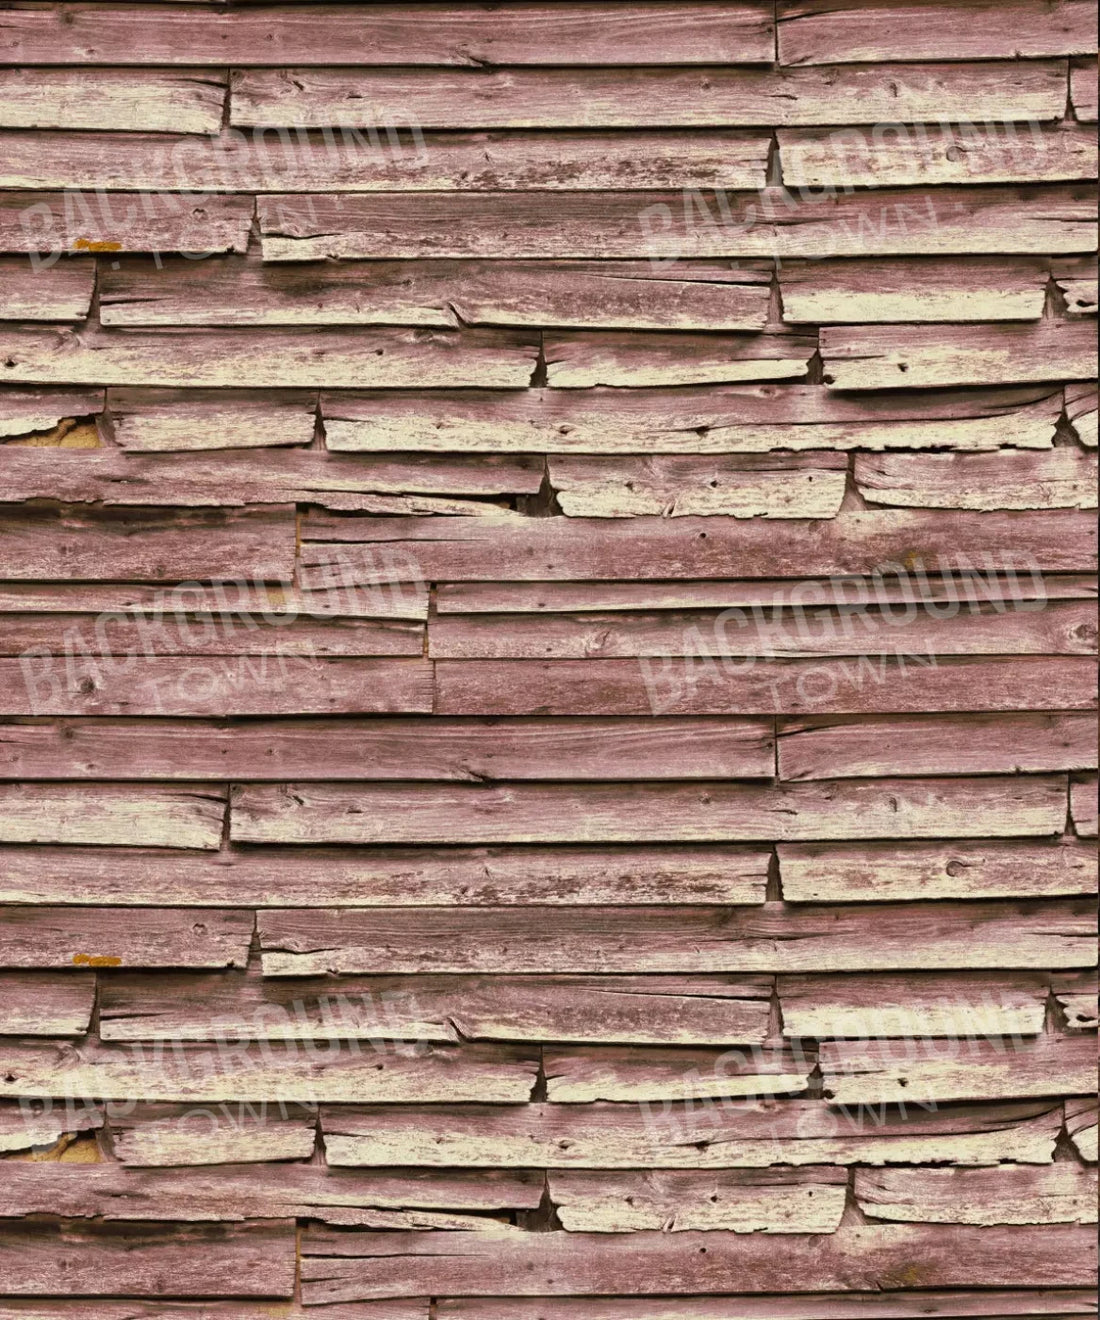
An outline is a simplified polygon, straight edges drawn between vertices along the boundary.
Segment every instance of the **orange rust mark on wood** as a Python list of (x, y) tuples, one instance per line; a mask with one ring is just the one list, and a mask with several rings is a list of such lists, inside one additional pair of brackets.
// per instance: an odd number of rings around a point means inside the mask
[(74, 250), (95, 253), (111, 253), (121, 251), (123, 246), (120, 242), (101, 240), (93, 240), (82, 238), (77, 238), (73, 245)]
[(115, 956), (99, 956), (78, 953), (73, 955), (72, 962), (74, 966), (98, 968), (117, 967), (122, 965), (122, 958)]

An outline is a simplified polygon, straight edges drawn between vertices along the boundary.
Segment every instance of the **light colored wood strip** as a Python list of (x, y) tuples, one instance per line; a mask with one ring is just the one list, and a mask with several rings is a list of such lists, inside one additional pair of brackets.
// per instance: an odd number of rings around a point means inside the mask
[(1088, 448), (1097, 449), (1097, 389), (1096, 384), (1066, 385), (1065, 392), (1066, 414), (1080, 442)]
[(719, 519), (646, 520), (488, 519), (428, 519), (337, 518), (311, 511), (302, 520), (302, 563), (306, 582), (316, 586), (335, 584), (311, 581), (327, 566), (347, 584), (418, 580), (453, 582), (729, 579), (732, 563), (745, 578), (795, 578), (874, 573), (905, 560), (918, 545), (923, 572), (956, 572), (963, 562), (980, 571), (988, 567), (988, 555), (1014, 554), (1012, 561), (1049, 571), (1095, 572), (1096, 522), (1089, 514), (1065, 511), (947, 515), (932, 511), (846, 510), (836, 520), (814, 527), (811, 542), (803, 525)]
[(225, 789), (211, 784), (197, 784), (193, 786), (100, 784), (93, 788), (71, 784), (0, 784), (0, 839), (8, 843), (111, 844), (154, 847), (218, 849), (227, 805)]
[(775, 55), (772, 9), (756, 0), (685, 4), (672, 31), (664, 5), (647, 0), (633, 0), (608, 13), (602, 4), (576, 1), (565, 4), (544, 1), (522, 10), (482, 11), (451, 3), (434, 10), (430, 29), (415, 6), (399, 3), (376, 15), (346, 4), (277, 5), (270, 14), (259, 8), (178, 11), (157, 7), (144, 12), (136, 33), (130, 4), (104, 4), (92, 14), (71, 3), (56, 11), (19, 11), (4, 24), (0, 61), (6, 64), (84, 64), (91, 58), (97, 63), (128, 65), (330, 66), (351, 63), (369, 66), (408, 65), (412, 51), (421, 65), (471, 67), (502, 65), (590, 65), (771, 63)]
[[(313, 657), (281, 653), (272, 655), (210, 656), (204, 658), (124, 656), (107, 663), (55, 655), (0, 659), (0, 714), (15, 716), (202, 717), (412, 713), (432, 713), (432, 664), (420, 659), (361, 659)], [(134, 842), (147, 842), (141, 834)]]
[(1075, 831), (1079, 837), (1096, 838), (1098, 830), (1097, 793), (1097, 775), (1074, 778), (1071, 785), (1070, 808)]
[(112, 1106), (109, 1124), (112, 1153), (124, 1165), (142, 1167), (222, 1166), (232, 1164), (310, 1159), (315, 1149), (317, 1132), (317, 1108), (281, 1102), (253, 1101), (236, 1098), (216, 1104), (150, 1104), (139, 1101)]
[(801, 1038), (854, 1037), (860, 1039), (943, 1037), (954, 1039), (1007, 1035), (1036, 1035), (1043, 1030), (1049, 979), (1041, 973), (970, 973), (810, 976), (780, 977), (778, 987), (784, 1037)]
[(20, 973), (0, 973), (0, 1036), (82, 1036), (89, 1030), (96, 993), (94, 975), (57, 975), (56, 974)]
[[(395, 1212), (457, 1209), (483, 1212), (537, 1208), (542, 1193), (542, 1178), (522, 1171), (441, 1174), (407, 1171), (400, 1175), (367, 1174), (352, 1170), (299, 1165), (256, 1167), (235, 1164), (207, 1170), (144, 1170), (109, 1163), (90, 1167), (56, 1164), (42, 1169), (8, 1162), (0, 1172), (5, 1194), (0, 1212), (6, 1219), (61, 1213), (70, 1219), (85, 1218), (132, 1221), (165, 1220), (187, 1223), (307, 1218), (332, 1225), (385, 1228)], [(480, 1224), (480, 1220), (467, 1220), (462, 1227)]]
[(1035, 320), (1043, 315), (1049, 265), (1040, 258), (915, 258), (895, 260), (868, 257), (836, 261), (785, 261), (778, 270), (785, 322), (845, 324)]
[(192, 254), (197, 257), (220, 252), (244, 252), (248, 245), (255, 207), (252, 197), (227, 194), (198, 197), (181, 193), (137, 194), (56, 190), (5, 194), (0, 200), (0, 253), (37, 254), (46, 266), (67, 254), (131, 252)]
[(1097, 457), (1065, 445), (1042, 454), (1003, 452), (995, 454), (922, 454), (856, 455), (854, 472), (855, 482), (866, 499), (874, 503), (936, 508), (1001, 509), (1059, 508), (1096, 508)]
[(557, 973), (747, 973), (1085, 967), (1095, 964), (1095, 907), (1088, 900), (1009, 903), (899, 904), (869, 908), (864, 905), (799, 907), (772, 904), (745, 910), (666, 908), (658, 914), (635, 909), (453, 909), (325, 912), (260, 911), (258, 921), (265, 975), (302, 975), (446, 972)]
[(1092, 1163), (1097, 1163), (1097, 1123), (1098, 1113), (1096, 1100), (1091, 1099), (1067, 1099), (1065, 1103), (1066, 1130), (1074, 1147), (1083, 1160)]
[(610, 1046), (566, 1049), (550, 1046), (543, 1051), (548, 1100), (552, 1103), (585, 1104), (601, 1102), (661, 1102), (803, 1094), (808, 1092), (815, 1061), (797, 1047), (767, 1045), (725, 1051), (689, 1049), (642, 1049), (632, 1046)]
[(1058, 1163), (1047, 1168), (1005, 1167), (993, 1169), (856, 1169), (854, 1194), (863, 1212), (876, 1219), (913, 1222), (985, 1225), (1014, 1224), (1095, 1223), (1097, 1219), (1097, 1173), (1069, 1163)]
[(733, 717), (727, 719), (654, 722), (638, 720), (417, 721), (397, 719), (255, 722), (230, 728), (199, 721), (159, 721), (155, 727), (129, 721), (107, 721), (0, 725), (0, 779), (109, 779), (130, 777), (164, 780), (419, 780), (604, 780), (617, 778), (626, 762), (639, 777), (649, 779), (771, 778), (774, 773), (774, 744), (770, 720)]
[(211, 1227), (157, 1225), (149, 1228), (74, 1227), (50, 1224), (0, 1226), (0, 1257), (6, 1294), (14, 1296), (67, 1295), (91, 1297), (124, 1294), (151, 1297), (292, 1297), (295, 1289), (295, 1237), (293, 1221), (274, 1221), (270, 1223)]
[(20, 129), (109, 130), (136, 133), (215, 134), (220, 131), (228, 89), (225, 73), (214, 69), (164, 70), (148, 69), (137, 73), (124, 69), (0, 68), (0, 127)]
[(751, 665), (721, 666), (708, 656), (668, 656), (639, 660), (536, 661), (532, 660), (435, 661), (435, 709), (439, 714), (468, 716), (569, 715), (702, 716), (729, 712), (787, 715), (905, 713), (989, 710), (1094, 710), (1097, 664), (1090, 657), (1031, 658), (938, 657), (922, 653), (915, 655), (753, 660)]
[[(252, 913), (243, 910), (209, 909), (198, 918), (182, 909), (145, 909), (138, 911), (108, 908), (72, 909), (57, 907), (6, 907), (0, 910), (0, 965), (9, 968), (108, 968), (123, 967), (208, 968), (243, 967), (247, 962), (253, 927)], [(34, 1094), (51, 1094), (49, 1086)]]
[(676, 1172), (610, 1175), (574, 1171), (553, 1173), (549, 1179), (550, 1194), (563, 1227), (569, 1232), (714, 1231), (781, 1233), (832, 1233), (838, 1229), (846, 1200), (847, 1170), (838, 1167), (811, 1166), (803, 1168), (764, 1171), (727, 1171), (718, 1176)]
[(376, 1108), (324, 1107), (320, 1119), (331, 1166), (390, 1166), (577, 1169), (720, 1169), (843, 1164), (944, 1163), (978, 1165), (1008, 1160), (1049, 1166), (1063, 1119), (1063, 1105), (1043, 1102), (938, 1107), (932, 1110), (900, 1106), (876, 1116), (875, 1123), (853, 1121), (816, 1100), (793, 1099), (782, 1102), (740, 1100), (724, 1104), (590, 1105), (460, 1106), (442, 1110), (421, 1106)]
[(1054, 973), (1050, 979), (1052, 992), (1060, 1004), (1065, 1015), (1067, 1028), (1084, 1030), (1095, 1029), (1100, 1023), (1098, 1019), (1098, 989), (1096, 972)]
[[(267, 1317), (277, 1305), (279, 1320), (317, 1320), (314, 1312), (288, 1300), (263, 1303), (259, 1308), (254, 1304), (229, 1300), (203, 1302), (130, 1299), (123, 1301), (95, 1298), (73, 1299), (51, 1299), (5, 1299), (0, 1305), (0, 1320), (194, 1320), (197, 1310), (205, 1320), (257, 1320), (257, 1314)], [(328, 1320), (429, 1320), (428, 1298), (413, 1299), (392, 1299), (329, 1308)], [(172, 0), (185, 6), (200, 0)], [(223, 5), (226, 0), (213, 0), (214, 5)], [(149, 0), (158, 5), (162, 0)]]
[(714, 516), (829, 519), (837, 515), (845, 494), (848, 471), (847, 456), (826, 451), (813, 451), (789, 457), (740, 456), (735, 459), (699, 459), (692, 457), (607, 458), (574, 456), (550, 459), (549, 480), (564, 514), (571, 517)]
[(1092, 53), (1091, 16), (1086, 0), (1057, 0), (1051, 5), (1035, 0), (1007, 0), (994, 9), (978, 10), (963, 0), (950, 0), (931, 9), (915, 0), (873, 0), (869, 3), (837, 6), (828, 0), (785, 0), (777, 17), (780, 64), (822, 64), (837, 60), (847, 62), (875, 62), (892, 59), (981, 59), (1033, 57)]
[(365, 393), (325, 392), (320, 396), (328, 449), (342, 451), (490, 451), (577, 454), (707, 453), (906, 448), (998, 449), (1006, 446), (1050, 449), (1063, 402), (1060, 390), (1044, 386), (1003, 390), (841, 395), (822, 386), (796, 384), (614, 389), (436, 392), (393, 391)]
[(1096, 122), (1098, 117), (1097, 64), (1096, 58), (1085, 55), (1071, 60), (1070, 87), (1071, 100), (1077, 120), (1081, 122)]
[[(25, 259), (16, 257), (0, 257), (0, 321), (79, 322), (89, 315), (95, 276), (94, 263), (88, 259), (65, 261), (38, 270)], [(16, 402), (6, 391), (3, 396), (4, 421), (0, 425), (0, 434), (8, 434), (8, 406)], [(81, 407), (75, 415), (100, 411), (99, 407)], [(47, 425), (27, 429), (48, 429)], [(5, 73), (0, 70), (0, 86)]]
[(446, 1259), (451, 1295), (571, 1295), (653, 1293), (661, 1289), (692, 1294), (717, 1292), (735, 1277), (742, 1292), (770, 1293), (792, 1284), (806, 1291), (857, 1288), (870, 1291), (891, 1284), (919, 1258), (922, 1279), (929, 1287), (1088, 1285), (1095, 1237), (1089, 1230), (1066, 1225), (985, 1228), (896, 1225), (848, 1225), (832, 1235), (789, 1237), (778, 1251), (765, 1235), (662, 1234), (604, 1235), (529, 1233), (514, 1229), (465, 1235), (459, 1257), (450, 1234), (426, 1233), (397, 1238), (394, 1234), (347, 1233), (308, 1229), (303, 1236), (301, 1270), (303, 1302), (314, 1305), (379, 1297), (424, 1295)]
[(971, 774), (1068, 771), (1090, 769), (1096, 758), (1094, 717), (1070, 713), (1032, 714), (1009, 712), (985, 715), (939, 715), (849, 719), (826, 716), (805, 720), (781, 720), (778, 729), (779, 778), (786, 780), (827, 779), (853, 776)]
[(1053, 260), (1051, 264), (1052, 275), (1066, 301), (1066, 314), (1070, 316), (1096, 316), (1098, 308), (1098, 289), (1097, 262), (1095, 258), (1063, 258)]
[(277, 394), (230, 390), (205, 391), (116, 388), (109, 392), (108, 405), (114, 441), (123, 449), (146, 451), (204, 450), (298, 445), (309, 446), (314, 438), (316, 411), (315, 397), (307, 393)]
[(1061, 831), (1065, 818), (1065, 779), (1059, 776), (993, 779), (839, 781), (822, 788), (812, 782), (775, 788), (715, 782), (699, 788), (645, 784), (601, 785), (410, 786), (399, 790), (377, 785), (305, 784), (286, 787), (242, 786), (232, 800), (231, 831), (234, 842), (276, 844), (407, 844), (599, 842), (696, 842), (878, 838), (976, 837), (1052, 835)]
[[(909, 619), (881, 609), (800, 610), (747, 611), (735, 608), (719, 612), (603, 613), (536, 615), (449, 615), (432, 620), (429, 654), (440, 659), (580, 659), (592, 657), (733, 656), (764, 658), (814, 655), (981, 654), (1095, 654), (1096, 605), (1090, 602), (1052, 602), (1041, 614), (994, 607), (949, 618), (949, 612), (912, 608)], [(960, 768), (949, 763), (949, 774)]]
[(1095, 1087), (1096, 1061), (1095, 1041), (1087, 1034), (1040, 1036), (1019, 1042), (1002, 1039), (956, 1042), (956, 1048), (948, 1053), (916, 1040), (875, 1043), (839, 1041), (823, 1041), (820, 1056), (825, 1098), (838, 1105), (975, 1101), (1091, 1094)]
[(0, 1156), (13, 1155), (21, 1159), (33, 1159), (40, 1150), (52, 1148), (67, 1138), (96, 1131), (103, 1126), (104, 1117), (102, 1109), (95, 1105), (68, 1105), (53, 1103), (37, 1106), (6, 1100), (0, 1102)]
[[(169, 192), (177, 195), (272, 192), (313, 194), (495, 192), (581, 192), (606, 190), (751, 189), (764, 187), (771, 138), (766, 133), (725, 129), (618, 133), (606, 131), (416, 134), (401, 141), (396, 132), (372, 129), (370, 139), (346, 126), (322, 134), (248, 135), (235, 130), (219, 136), (168, 139), (151, 133), (83, 133), (76, 135), (28, 132), (2, 135), (0, 188), (47, 192), (74, 189), (122, 193)], [(1051, 179), (1087, 177), (1083, 168), (1074, 173), (1050, 171)]]
[(669, 271), (643, 262), (370, 261), (307, 265), (263, 265), (259, 261), (229, 256), (198, 263), (169, 259), (158, 265), (144, 258), (122, 260), (116, 272), (111, 262), (100, 272), (101, 320), (104, 326), (402, 325), (454, 329), (460, 325), (687, 331), (762, 331), (768, 317), (770, 262), (680, 263)]
[[(52, 430), (65, 421), (101, 413), (104, 406), (104, 391), (90, 389), (76, 390), (54, 389), (41, 390), (12, 388), (0, 391), (0, 437), (19, 437)], [(8, 291), (0, 285), (0, 298)]]
[[(711, 127), (914, 122), (947, 118), (1052, 120), (1061, 116), (1065, 107), (1065, 65), (1059, 61), (984, 61), (971, 63), (927, 64), (879, 64), (874, 67), (763, 69), (713, 66), (701, 71), (655, 67), (625, 68), (465, 70), (306, 68), (288, 70), (244, 69), (234, 72), (231, 123), (244, 127), (280, 125), (315, 128), (343, 125), (377, 126), (381, 107), (425, 128), (608, 128)], [(645, 59), (651, 65), (657, 47)]]
[(0, 577), (9, 582), (120, 582), (175, 583), (222, 579), (228, 574), (251, 581), (291, 582), (295, 568), (295, 514), (291, 505), (237, 509), (177, 510), (91, 509), (3, 509), (3, 554), (0, 560)]
[(457, 1043), (461, 1041), (540, 1042), (548, 1040), (578, 1044), (701, 1045), (763, 1044), (768, 1032), (771, 977), (366, 977), (284, 981), (247, 975), (127, 977), (119, 973), (103, 983), (100, 996), (100, 1035), (104, 1041), (203, 1040), (229, 1035), (235, 1040), (341, 1040)]
[(1097, 887), (1097, 864), (1089, 849), (1073, 842), (1055, 845), (985, 842), (973, 845), (957, 842), (933, 845), (893, 842), (846, 847), (782, 843), (779, 856), (784, 896), (789, 902), (909, 901), (950, 898), (1011, 898), (1093, 893)]
[(775, 330), (760, 335), (717, 339), (713, 337), (570, 332), (545, 336), (544, 348), (548, 382), (554, 388), (673, 386), (804, 377), (817, 344), (813, 337)]
[(532, 336), (498, 331), (431, 332), (383, 328), (370, 331), (272, 331), (259, 338), (243, 328), (204, 332), (162, 330), (82, 332), (5, 329), (0, 335), (0, 379), (17, 383), (219, 388), (246, 380), (252, 388), (412, 386), (513, 388), (527, 385), (535, 365), (536, 349)]
[(318, 871), (318, 852), (252, 848), (211, 854), (153, 853), (139, 849), (7, 847), (0, 875), (0, 901), (22, 903), (220, 906), (350, 908), (494, 907), (617, 905), (725, 905), (760, 904), (764, 898), (770, 853), (767, 849), (720, 846), (516, 848), (416, 850), (324, 851), (324, 870)]
[(1094, 329), (1085, 322), (1047, 320), (1027, 325), (987, 324), (979, 327), (942, 325), (895, 327), (824, 327), (820, 334), (826, 384), (839, 389), (880, 389), (962, 385), (983, 386), (1060, 379), (1090, 379), (1094, 373)]
[(426, 257), (579, 259), (648, 258), (664, 262), (721, 258), (810, 258), (858, 256), (1039, 254), (1088, 252), (1095, 249), (1095, 189), (1090, 185), (1029, 184), (1016, 187), (951, 187), (883, 189), (806, 201), (774, 186), (752, 193), (561, 193), (549, 209), (518, 193), (377, 195), (274, 194), (257, 200), (262, 251), (265, 261)]
[(263, 1048), (222, 1044), (221, 1057), (212, 1059), (209, 1047), (189, 1045), (175, 1047), (86, 1044), (63, 1052), (45, 1045), (0, 1042), (0, 1096), (59, 1096), (171, 1102), (217, 1103), (238, 1101), (380, 1103), (416, 1100), (423, 1103), (516, 1103), (528, 1100), (538, 1072), (537, 1053), (504, 1046), (424, 1046), (400, 1051), (345, 1042), (336, 1050), (327, 1047), (322, 1058), (293, 1044), (266, 1043)]
[(832, 129), (781, 129), (778, 134), (783, 181), (788, 187), (801, 189), (906, 186), (1073, 181), (1097, 178), (1097, 149), (1095, 133), (1077, 124), (1043, 126), (1036, 123), (948, 124), (933, 125), (893, 123), (888, 130), (868, 133), (858, 128)]

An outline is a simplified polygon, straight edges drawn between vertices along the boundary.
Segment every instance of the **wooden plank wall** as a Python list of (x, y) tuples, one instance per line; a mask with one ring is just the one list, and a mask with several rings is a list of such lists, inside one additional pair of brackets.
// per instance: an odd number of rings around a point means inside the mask
[(1093, 1315), (1096, 1247), (1096, 30), (1089, 0), (510, 0), (500, 3), (13, 0), (0, 20), (0, 1320), (846, 1320)]

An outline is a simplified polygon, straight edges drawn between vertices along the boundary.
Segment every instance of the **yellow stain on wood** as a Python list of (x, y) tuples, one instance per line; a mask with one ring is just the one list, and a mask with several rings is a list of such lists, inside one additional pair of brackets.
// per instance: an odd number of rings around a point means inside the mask
[(87, 450), (101, 448), (98, 430), (94, 423), (78, 423), (75, 419), (67, 418), (61, 420), (56, 427), (49, 431), (37, 432), (12, 440), (6, 441), (5, 444), (12, 447), (28, 447), (74, 449)]
[(101, 956), (78, 953), (73, 955), (72, 962), (74, 966), (97, 968), (117, 967), (122, 965), (122, 958), (115, 956)]
[(100, 240), (92, 240), (78, 237), (73, 244), (73, 250), (94, 253), (109, 253), (121, 251), (123, 245), (119, 242)]

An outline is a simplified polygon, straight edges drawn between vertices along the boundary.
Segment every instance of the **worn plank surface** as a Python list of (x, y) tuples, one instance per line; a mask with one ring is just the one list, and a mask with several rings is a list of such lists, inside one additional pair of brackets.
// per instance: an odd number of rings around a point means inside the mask
[(965, 1224), (1088, 1223), (1096, 1222), (1097, 1174), (1071, 1164), (1056, 1164), (1047, 1168), (1009, 1167), (994, 1169), (895, 1169), (857, 1170), (855, 1178), (855, 1197), (861, 1208), (872, 1218), (894, 1221)]
[(181, 968), (242, 967), (247, 963), (254, 922), (251, 912), (231, 909), (210, 909), (197, 916), (184, 909), (145, 908), (137, 912), (106, 907), (84, 908), (11, 906), (0, 909), (0, 965), (11, 968), (89, 968), (144, 967)]
[(215, 134), (221, 128), (228, 87), (224, 73), (214, 69), (156, 70), (97, 69), (93, 70), (0, 68), (0, 128)]

